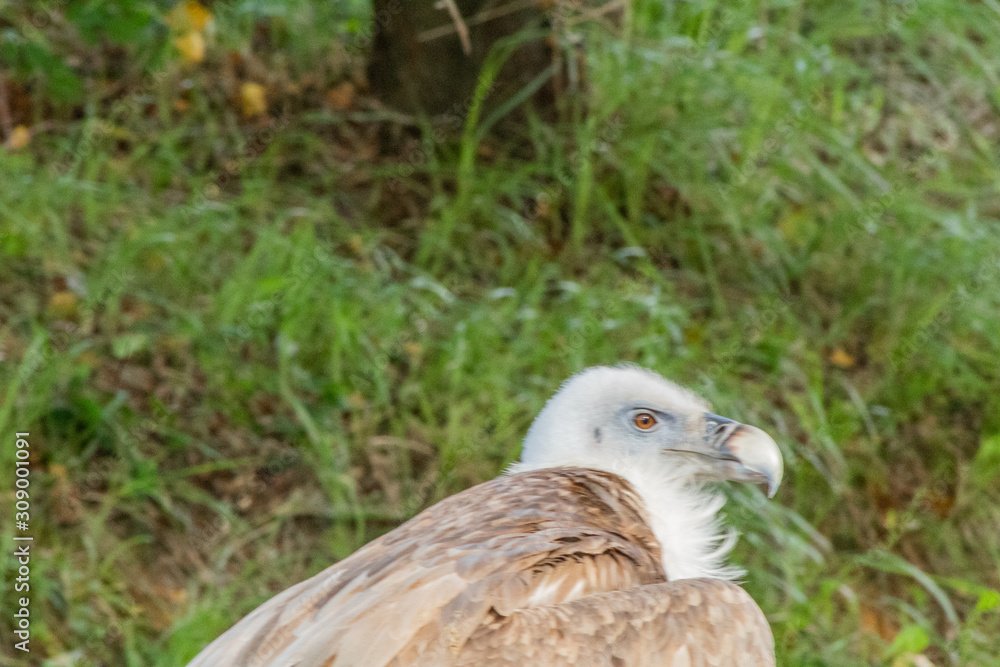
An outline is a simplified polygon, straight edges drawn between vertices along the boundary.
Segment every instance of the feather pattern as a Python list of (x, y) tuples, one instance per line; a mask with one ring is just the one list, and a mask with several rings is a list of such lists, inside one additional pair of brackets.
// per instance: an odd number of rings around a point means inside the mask
[(297, 667), (497, 665), (773, 665), (773, 641), (763, 614), (741, 588), (727, 581), (707, 579), (668, 580), (663, 553), (671, 548), (666, 536), (658, 534), (639, 489), (624, 477), (607, 471), (576, 467), (552, 467), (502, 476), (446, 499), (340, 562), (268, 601), (212, 643), (191, 663), (191, 667)]

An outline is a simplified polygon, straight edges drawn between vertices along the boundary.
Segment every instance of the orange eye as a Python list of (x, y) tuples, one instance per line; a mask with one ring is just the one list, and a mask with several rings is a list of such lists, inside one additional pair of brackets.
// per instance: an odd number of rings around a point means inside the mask
[(657, 422), (656, 418), (651, 414), (647, 412), (640, 412), (634, 416), (633, 422), (640, 430), (650, 430)]

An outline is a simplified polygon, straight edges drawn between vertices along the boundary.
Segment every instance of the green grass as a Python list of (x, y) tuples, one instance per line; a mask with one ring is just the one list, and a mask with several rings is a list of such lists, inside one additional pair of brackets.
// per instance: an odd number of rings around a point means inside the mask
[[(276, 14), (266, 2), (215, 5), (216, 33), (205, 64), (181, 65), (158, 18), (125, 51), (146, 56), (122, 93), (106, 94), (100, 71), (83, 74), (79, 97), (53, 102), (53, 83), (26, 64), (18, 74), (34, 104), (27, 124), (38, 129), (25, 150), (0, 152), (0, 438), (30, 430), (33, 455), (33, 654), (55, 665), (178, 665), (259, 603), (450, 493), (497, 475), (514, 458), (529, 422), (563, 378), (588, 365), (634, 360), (701, 391), (721, 413), (760, 425), (778, 438), (787, 459), (786, 482), (773, 502), (754, 489), (733, 488), (727, 517), (744, 534), (734, 559), (748, 569), (746, 586), (771, 618), (781, 665), (908, 664), (920, 652), (939, 665), (991, 665), (1000, 659), (1000, 156), (1000, 6), (997, 2), (843, 3), (772, 1), (753, 5), (637, 0), (621, 25), (576, 25), (586, 44), (586, 86), (567, 98), (563, 121), (528, 115), (520, 136), (485, 137), (472, 124), (455, 136), (399, 125), (385, 114), (330, 111), (322, 94), (360, 66), (356, 48), (366, 33), (363, 5), (296, 2)], [(77, 44), (58, 4), (47, 5), (46, 20), (0, 3), (8, 43), (55, 53), (105, 53), (108, 44)], [(270, 118), (245, 121), (232, 101), (241, 76), (268, 84)], [(254, 74), (224, 74), (230, 48), (244, 53)], [(7, 623), (0, 631), (4, 664), (38, 664), (13, 654)], [(6, 582), (16, 567), (6, 548), (0, 564)], [(11, 448), (3, 446), (1, 470), (13, 471)], [(3, 473), (0, 488), (9, 499), (14, 475)], [(4, 520), (0, 540), (9, 545), (13, 528)]]

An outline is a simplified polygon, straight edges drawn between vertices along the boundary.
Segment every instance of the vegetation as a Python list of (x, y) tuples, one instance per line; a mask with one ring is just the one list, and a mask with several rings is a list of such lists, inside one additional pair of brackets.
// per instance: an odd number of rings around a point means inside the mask
[[(747, 568), (746, 587), (769, 614), (781, 665), (994, 665), (1000, 657), (1000, 63), (998, 2), (768, 0), (758, 3), (637, 0), (592, 19), (562, 2), (556, 40), (569, 73), (555, 114), (522, 105), (501, 133), (489, 133), (490, 111), (433, 120), (386, 111), (367, 97), (362, 74), (372, 26), (367, 2), (222, 0), (206, 6), (148, 0), (0, 1), (0, 132), (0, 423), (3, 512), (13, 512), (14, 431), (32, 433), (32, 655), (20, 655), (6, 620), (0, 630), (4, 665), (181, 665), (251, 608), (449, 494), (494, 476), (516, 457), (525, 428), (562, 379), (588, 365), (633, 360), (697, 389), (723, 413), (768, 429), (785, 449), (787, 481), (773, 502), (753, 488), (732, 488), (727, 518), (743, 535), (733, 560)], [(12, 580), (12, 522), (0, 521), (2, 580)]]

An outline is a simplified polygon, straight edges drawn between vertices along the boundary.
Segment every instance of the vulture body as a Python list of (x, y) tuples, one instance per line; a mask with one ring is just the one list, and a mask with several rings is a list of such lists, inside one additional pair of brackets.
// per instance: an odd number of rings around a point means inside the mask
[(758, 430), (708, 413), (701, 400), (651, 372), (633, 367), (598, 368), (574, 376), (548, 404), (528, 432), (521, 460), (510, 473), (447, 498), (338, 563), (269, 600), (208, 646), (189, 667), (332, 667), (530, 665), (596, 667), (774, 665), (773, 638), (762, 611), (740, 587), (728, 580), (738, 573), (721, 563), (733, 540), (720, 532), (715, 516), (722, 502), (703, 482), (724, 479), (767, 482), (772, 493), (781, 477), (781, 458), (774, 441)]

